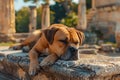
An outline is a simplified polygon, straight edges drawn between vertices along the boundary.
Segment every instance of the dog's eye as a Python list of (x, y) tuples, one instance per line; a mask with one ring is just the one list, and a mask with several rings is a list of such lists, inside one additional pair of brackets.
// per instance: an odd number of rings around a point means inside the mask
[(74, 42), (75, 45), (76, 43), (76, 45), (80, 43), (78, 42)]
[(61, 42), (65, 44), (69, 43), (65, 40), (58, 40)]

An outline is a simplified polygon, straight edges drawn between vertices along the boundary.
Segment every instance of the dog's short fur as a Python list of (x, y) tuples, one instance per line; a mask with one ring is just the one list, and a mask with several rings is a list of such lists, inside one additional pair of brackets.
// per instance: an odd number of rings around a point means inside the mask
[(77, 54), (79, 46), (81, 45), (84, 39), (84, 34), (81, 32), (73, 28), (69, 28), (66, 26), (62, 24), (54, 24), (52, 25), (46, 29), (40, 31), (36, 31), (23, 42), (21, 44), (14, 47), (16, 49), (20, 49), (24, 46), (28, 45), (32, 48), (31, 49), (29, 52), (30, 64), (29, 73), (32, 75), (34, 75), (39, 67), (38, 56), (40, 54), (45, 52), (47, 48), (47, 50), (49, 52), (46, 52), (50, 54), (44, 59), (43, 60), (40, 64), (41, 67), (42, 65), (42, 67), (50, 65), (54, 63), (57, 59), (61, 57), (61, 58), (65, 60), (69, 60), (71, 58), (75, 58)]

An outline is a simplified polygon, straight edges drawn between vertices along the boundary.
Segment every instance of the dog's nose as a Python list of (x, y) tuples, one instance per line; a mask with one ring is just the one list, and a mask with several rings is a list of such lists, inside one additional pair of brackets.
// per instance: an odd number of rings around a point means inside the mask
[(76, 52), (77, 50), (77, 49), (73, 47), (69, 47), (70, 51), (72, 52)]

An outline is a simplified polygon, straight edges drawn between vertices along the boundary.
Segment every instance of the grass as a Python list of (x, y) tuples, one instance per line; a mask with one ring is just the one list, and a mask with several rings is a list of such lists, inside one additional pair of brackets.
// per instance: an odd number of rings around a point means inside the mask
[(16, 43), (10, 42), (2, 42), (1, 41), (0, 46), (10, 46)]
[(113, 47), (116, 47), (118, 45), (116, 43), (108, 42), (105, 43), (108, 44), (112, 44)]

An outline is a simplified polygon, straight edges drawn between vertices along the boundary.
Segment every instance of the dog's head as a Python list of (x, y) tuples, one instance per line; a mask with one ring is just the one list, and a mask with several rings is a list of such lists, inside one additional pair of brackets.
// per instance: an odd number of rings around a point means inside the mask
[(66, 26), (62, 25), (54, 25), (54, 26), (48, 29), (44, 30), (44, 33), (46, 38), (48, 42), (48, 48), (50, 53), (54, 53), (58, 55), (57, 56), (61, 57), (61, 59), (68, 60), (73, 59), (77, 59), (78, 55), (78, 49), (79, 47), (82, 43), (84, 38), (84, 34), (81, 32), (73, 28), (67, 28)]

